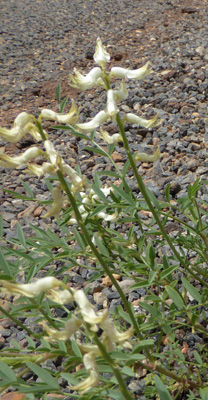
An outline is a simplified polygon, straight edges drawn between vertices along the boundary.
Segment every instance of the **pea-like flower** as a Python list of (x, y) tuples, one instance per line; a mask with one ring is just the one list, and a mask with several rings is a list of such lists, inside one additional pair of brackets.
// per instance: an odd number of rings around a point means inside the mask
[(70, 83), (70, 86), (83, 90), (90, 89), (94, 87), (99, 86), (100, 86), (102, 83), (104, 87), (104, 82), (100, 79), (98, 79), (102, 77), (102, 70), (98, 67), (94, 67), (86, 76), (82, 75), (76, 68), (74, 68), (74, 72), (75, 76), (74, 77), (71, 73), (69, 76), (70, 79), (72, 83)]
[(14, 293), (21, 294), (27, 297), (31, 298), (36, 297), (40, 294), (49, 291), (49, 290), (63, 285), (59, 280), (53, 277), (44, 277), (32, 283), (26, 284), (22, 284), (12, 283), (8, 281), (4, 280), (0, 280), (0, 284), (8, 291), (11, 293)]
[(33, 116), (25, 112), (22, 112), (15, 118), (13, 126), (11, 129), (0, 127), (0, 136), (4, 139), (10, 143), (15, 143), (17, 142), (23, 137), (27, 134), (29, 134), (34, 137), (37, 141), (41, 140), (41, 136), (38, 131), (37, 128), (32, 122), (34, 120)]
[(120, 142), (124, 142), (123, 141), (121, 134), (116, 133), (112, 135), (112, 136), (108, 134), (108, 132), (104, 130), (101, 128), (100, 127), (100, 131), (102, 139), (109, 144), (115, 144)]
[(45, 154), (42, 150), (37, 147), (30, 147), (32, 148), (28, 149), (22, 154), (18, 156), (12, 157), (5, 154), (0, 154), (0, 167), (2, 167), (10, 169), (15, 168), (32, 160), (38, 156), (42, 155), (46, 155)]
[(66, 163), (62, 163), (61, 168), (62, 172), (64, 172), (68, 177), (69, 175), (72, 184), (71, 191), (74, 193), (81, 191), (85, 186), (86, 182), (85, 181), (85, 177), (80, 177), (80, 175), (72, 168), (67, 164)]
[(96, 64), (97, 64), (103, 68), (104, 67), (106, 63), (110, 61), (110, 55), (106, 50), (105, 46), (103, 46), (100, 38), (98, 36), (96, 44), (95, 53), (93, 57)]
[(72, 105), (70, 109), (69, 113), (65, 114), (57, 113), (51, 110), (47, 109), (43, 109), (41, 112), (40, 117), (47, 120), (53, 121), (57, 121), (58, 123), (69, 124), (73, 125), (77, 122), (78, 118), (79, 110), (76, 104), (72, 98)]
[(124, 82), (124, 80), (122, 80), (120, 84), (120, 88), (115, 90), (114, 91), (114, 97), (117, 102), (119, 102), (126, 99), (127, 97), (128, 99), (128, 91)]
[(98, 324), (105, 319), (108, 312), (107, 310), (99, 311), (96, 312), (91, 304), (87, 298), (83, 290), (76, 290), (74, 294), (74, 299), (78, 305), (84, 321), (92, 325), (91, 329), (97, 331), (96, 323), (97, 324)]
[(89, 133), (96, 129), (108, 119), (108, 117), (107, 113), (103, 110), (96, 114), (95, 116), (92, 120), (85, 123), (76, 124), (76, 129), (77, 127), (79, 131)]
[(78, 384), (74, 386), (70, 385), (69, 386), (70, 389), (76, 391), (80, 391), (80, 394), (83, 394), (93, 387), (97, 386), (99, 383), (99, 375), (95, 359), (92, 353), (88, 353), (83, 356), (83, 363), (88, 373), (90, 374), (88, 378), (87, 378)]
[(54, 172), (54, 166), (50, 163), (46, 163), (48, 162), (44, 163), (43, 162), (42, 166), (41, 166), (37, 164), (27, 164), (28, 169), (34, 174), (40, 177), (46, 174), (47, 173)]
[(158, 148), (154, 151), (155, 152), (151, 155), (144, 153), (137, 152), (134, 158), (136, 161), (153, 162), (159, 159), (160, 157), (160, 148), (158, 145)]
[(131, 123), (139, 126), (139, 125), (146, 128), (152, 128), (157, 126), (160, 124), (160, 120), (158, 120), (158, 115), (155, 115), (152, 119), (148, 120), (138, 116), (131, 113), (126, 114), (126, 115), (124, 120)]
[(44, 330), (46, 331), (49, 336), (50, 337), (44, 337), (48, 342), (52, 341), (52, 342), (61, 340), (66, 341), (70, 339), (72, 337), (82, 324), (82, 321), (75, 316), (72, 316), (65, 324), (65, 325), (64, 329), (60, 330), (53, 328), (49, 327), (45, 322), (42, 322), (41, 325), (42, 325)]
[(118, 109), (116, 103), (114, 95), (114, 91), (111, 89), (107, 91), (107, 101), (106, 112), (109, 117), (114, 118), (117, 113), (118, 113)]
[(125, 78), (129, 79), (140, 80), (144, 78), (152, 72), (152, 69), (148, 66), (150, 66), (150, 63), (148, 61), (144, 66), (140, 68), (135, 70), (131, 70), (119, 67), (113, 67), (111, 70), (110, 75), (115, 77), (118, 78)]
[(52, 191), (53, 203), (51, 207), (42, 217), (43, 218), (48, 218), (54, 216), (52, 217), (58, 218), (59, 215), (63, 206), (63, 201), (62, 194), (61, 185), (59, 185), (52, 189)]
[(103, 329), (103, 333), (101, 337), (101, 339), (104, 343), (106, 340), (109, 344), (109, 346), (111, 342), (113, 348), (113, 343), (117, 343), (121, 344), (125, 342), (133, 335), (134, 329), (133, 327), (130, 327), (127, 331), (121, 332), (118, 331), (114, 323), (111, 319), (107, 318), (100, 323), (101, 328)]
[(46, 152), (50, 159), (51, 163), (55, 168), (59, 168), (61, 160), (61, 158), (57, 150), (56, 151), (53, 144), (50, 140), (46, 140), (44, 143), (44, 147), (45, 145)]
[(56, 303), (62, 305), (64, 305), (72, 302), (74, 298), (73, 297), (74, 289), (71, 288), (70, 291), (66, 289), (64, 290), (57, 290), (51, 289), (49, 293), (46, 297), (50, 299)]

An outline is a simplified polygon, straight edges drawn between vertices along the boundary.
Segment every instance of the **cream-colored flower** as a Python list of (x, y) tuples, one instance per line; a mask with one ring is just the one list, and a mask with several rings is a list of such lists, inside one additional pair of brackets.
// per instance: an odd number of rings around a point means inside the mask
[(116, 117), (115, 116), (118, 112), (118, 108), (115, 101), (114, 93), (115, 92), (111, 89), (107, 91), (107, 102), (106, 111), (107, 115), (111, 117), (112, 118)]
[(30, 298), (36, 297), (40, 294), (48, 291), (53, 288), (61, 286), (63, 284), (59, 280), (53, 277), (44, 277), (32, 283), (26, 284), (22, 284), (12, 283), (8, 281), (0, 280), (0, 284), (8, 291), (12, 293), (18, 293)]
[(100, 78), (102, 77), (102, 71), (99, 67), (95, 67), (85, 76), (80, 73), (76, 68), (74, 68), (74, 72), (75, 76), (74, 77), (71, 73), (69, 76), (70, 80), (72, 83), (70, 83), (70, 86), (83, 90), (90, 89), (101, 84)]
[(43, 163), (42, 166), (35, 164), (27, 164), (28, 169), (34, 174), (40, 177), (46, 174), (47, 173), (54, 172), (54, 166), (50, 163)]
[(43, 155), (45, 155), (45, 153), (37, 147), (31, 147), (31, 148), (27, 150), (22, 154), (18, 156), (12, 157), (9, 156), (5, 154), (0, 154), (0, 167), (2, 167), (10, 169), (15, 168), (30, 161), (38, 156)]
[(41, 136), (38, 131), (37, 128), (32, 122), (34, 119), (32, 115), (25, 113), (27, 112), (22, 112), (15, 118), (13, 126), (11, 129), (0, 127), (0, 136), (4, 139), (11, 143), (15, 143), (17, 142), (23, 137), (27, 134), (29, 134), (33, 136), (36, 140), (41, 140)]
[(60, 114), (48, 109), (43, 109), (41, 112), (40, 117), (47, 120), (56, 121), (59, 123), (68, 124), (74, 125), (77, 121), (78, 119), (79, 110), (73, 99), (72, 100), (72, 105), (69, 111), (69, 113), (65, 114)]
[(95, 53), (93, 57), (95, 62), (100, 66), (103, 68), (104, 67), (106, 63), (110, 61), (110, 55), (106, 50), (105, 46), (103, 46), (100, 38), (98, 36), (96, 44)]
[(89, 343), (85, 344), (87, 343), (82, 343), (78, 340), (77, 339), (77, 343), (82, 353), (89, 353), (99, 356), (101, 355), (100, 351), (97, 345), (94, 345)]
[(58, 151), (56, 151), (53, 144), (50, 140), (46, 140), (44, 143), (45, 148), (46, 152), (50, 159), (51, 163), (55, 168), (59, 168), (60, 167), (61, 159), (60, 155), (59, 155)]
[(107, 222), (116, 222), (118, 218), (118, 213), (116, 210), (116, 212), (112, 214), (108, 214), (104, 212), (100, 212), (96, 215), (100, 218)]
[(123, 79), (120, 84), (120, 88), (116, 90), (114, 90), (114, 97), (117, 102), (119, 102), (126, 99), (127, 97), (128, 99), (128, 91), (125, 85), (124, 80)]
[(57, 341), (61, 340), (65, 341), (70, 339), (72, 337), (82, 324), (82, 321), (76, 317), (74, 316), (72, 316), (65, 324), (65, 325), (64, 329), (60, 330), (53, 328), (49, 327), (45, 322), (42, 322), (41, 325), (42, 325), (44, 330), (46, 331), (49, 336), (50, 337), (43, 337), (48, 341)]
[(46, 297), (50, 299), (56, 303), (62, 305), (64, 305), (72, 302), (74, 298), (73, 297), (74, 289), (71, 288), (70, 291), (66, 289), (64, 290), (56, 290), (52, 289)]
[(101, 328), (103, 329), (103, 333), (101, 337), (102, 342), (104, 342), (107, 346), (108, 344), (108, 350), (110, 351), (111, 346), (113, 350), (113, 346), (114, 347), (113, 343), (117, 343), (121, 344), (125, 342), (133, 335), (134, 329), (133, 327), (129, 328), (127, 331), (123, 332), (119, 332), (116, 327), (114, 323), (111, 319), (107, 318), (100, 323)]
[(160, 148), (158, 145), (158, 148), (154, 151), (155, 152), (151, 155), (144, 153), (137, 152), (134, 158), (136, 161), (153, 162), (159, 159), (160, 157)]
[(131, 70), (119, 67), (113, 67), (111, 70), (110, 75), (119, 78), (125, 78), (129, 79), (140, 80), (144, 78), (152, 72), (152, 69), (148, 66), (150, 65), (149, 62), (144, 65), (144, 66), (140, 68), (135, 70)]
[(108, 116), (106, 112), (103, 110), (96, 114), (95, 116), (92, 120), (85, 123), (76, 124), (76, 129), (77, 127), (79, 131), (89, 133), (96, 129), (97, 128), (103, 123), (107, 120)]
[(112, 135), (112, 136), (108, 134), (108, 132), (102, 129), (102, 126), (100, 129), (101, 136), (103, 140), (109, 144), (115, 144), (120, 142), (124, 142), (123, 141), (121, 134), (116, 134), (116, 133)]
[(79, 192), (80, 191), (84, 188), (86, 183), (85, 178), (86, 177), (80, 177), (80, 175), (72, 168), (67, 164), (63, 163), (62, 162), (61, 168), (62, 172), (64, 172), (70, 178), (72, 185), (71, 189), (73, 193)]
[[(94, 325), (98, 324), (105, 319), (108, 311), (107, 310), (99, 311), (96, 312), (91, 304), (87, 298), (83, 290), (77, 290), (74, 294), (74, 299), (78, 305), (80, 309), (80, 311), (85, 322), (90, 323), (88, 324)], [(98, 330), (95, 328), (94, 326), (95, 330)]]
[(80, 391), (80, 394), (83, 394), (93, 387), (96, 387), (99, 383), (99, 374), (97, 368), (96, 362), (94, 357), (92, 353), (88, 353), (83, 356), (83, 362), (86, 369), (90, 376), (78, 384), (74, 386), (70, 385), (69, 386), (70, 389), (76, 391)]
[(58, 218), (60, 213), (63, 206), (63, 202), (61, 185), (59, 185), (52, 189), (52, 191), (53, 203), (50, 209), (43, 215), (42, 214), (42, 218), (48, 218), (54, 216), (52, 217)]
[(139, 125), (146, 128), (152, 128), (157, 126), (160, 124), (160, 120), (158, 120), (158, 115), (155, 115), (152, 119), (148, 120), (145, 119), (131, 113), (127, 113), (125, 117), (125, 121), (129, 122), (133, 124)]

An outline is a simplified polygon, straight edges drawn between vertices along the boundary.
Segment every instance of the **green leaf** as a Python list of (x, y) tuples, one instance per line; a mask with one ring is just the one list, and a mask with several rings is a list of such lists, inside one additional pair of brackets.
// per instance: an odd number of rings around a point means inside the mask
[(12, 273), (8, 264), (2, 252), (1, 251), (0, 249), (0, 265), (2, 269), (5, 274), (10, 276), (11, 277), (12, 277)]
[(21, 182), (24, 187), (26, 192), (31, 198), (31, 199), (35, 199), (33, 198), (35, 197), (33, 192), (28, 184), (22, 180), (21, 181)]
[(0, 218), (0, 238), (3, 239), (3, 215), (1, 215)]
[(203, 302), (202, 301), (202, 298), (198, 290), (188, 281), (184, 278), (182, 276), (182, 282), (184, 286), (191, 296), (199, 303)]
[(59, 83), (56, 89), (56, 94), (57, 102), (60, 103), (61, 101), (61, 83)]
[(65, 98), (61, 103), (59, 107), (60, 114), (61, 113), (63, 113), (67, 102), (68, 100), (68, 96), (65, 97)]
[(107, 157), (107, 156), (106, 152), (102, 150), (95, 147), (88, 147), (88, 146), (83, 149), (86, 151), (91, 152)]
[(25, 247), (25, 249), (27, 245), (26, 242), (25, 237), (21, 226), (18, 221), (17, 226), (17, 232), (18, 238), (23, 247)]
[(133, 205), (131, 206), (135, 206), (135, 202), (131, 195), (128, 194), (121, 189), (121, 188), (114, 185), (112, 185), (114, 189), (114, 192), (116, 192), (128, 202), (126, 203)]
[(128, 376), (134, 377), (135, 375), (134, 371), (131, 371), (133, 370), (128, 367), (128, 366), (124, 366), (121, 371), (123, 373)]
[(104, 245), (103, 243), (95, 233), (94, 239), (95, 237), (95, 242), (97, 246), (100, 251), (100, 253), (106, 257), (110, 256), (109, 255), (109, 253), (107, 249)]
[(184, 308), (184, 302), (181, 296), (176, 289), (175, 289), (171, 286), (166, 285), (165, 288), (169, 296), (170, 297), (177, 308), (178, 309), (180, 310)]
[(109, 155), (111, 156), (115, 148), (116, 144), (112, 143), (114, 144), (110, 144), (109, 147)]
[(0, 377), (1, 381), (0, 382), (0, 386), (5, 386), (10, 385), (15, 382), (17, 381), (16, 375), (15, 374), (11, 368), (6, 364), (4, 362), (0, 361)]
[(142, 351), (143, 349), (147, 347), (148, 348), (154, 346), (154, 340), (152, 339), (145, 339), (147, 340), (143, 340), (138, 343), (139, 344), (135, 346), (132, 351), (134, 352), (132, 353), (138, 353)]
[(44, 383), (45, 383), (53, 389), (59, 390), (59, 386), (56, 380), (46, 369), (42, 368), (39, 366), (33, 363), (28, 361), (27, 363), (26, 363), (29, 368), (30, 369), (40, 378), (42, 379)]
[(147, 311), (154, 317), (156, 317), (156, 318), (160, 316), (160, 313), (158, 309), (156, 309), (158, 308), (151, 305), (147, 304), (143, 302), (139, 302), (139, 305)]
[(159, 277), (161, 278), (159, 279), (162, 279), (172, 274), (172, 272), (176, 270), (177, 269), (179, 265), (177, 264), (178, 265), (174, 265), (169, 267), (160, 273)]
[(67, 130), (74, 135), (81, 138), (86, 140), (89, 141), (89, 137), (86, 135), (82, 133), (78, 132), (74, 129), (73, 128), (73, 127), (65, 125), (58, 125), (50, 127), (53, 129), (68, 131)]
[(202, 365), (203, 363), (203, 362), (200, 355), (199, 354), (195, 349), (193, 353), (196, 360), (198, 364)]
[(154, 377), (157, 390), (161, 400), (172, 400), (172, 398), (169, 392), (161, 380), (156, 374)]
[(82, 359), (82, 354), (75, 340), (71, 340), (71, 344), (72, 348), (73, 351), (76, 356)]
[(77, 230), (78, 229), (74, 228), (74, 235), (77, 242), (80, 247), (84, 252), (86, 248), (86, 243), (83, 236), (81, 235), (80, 234)]

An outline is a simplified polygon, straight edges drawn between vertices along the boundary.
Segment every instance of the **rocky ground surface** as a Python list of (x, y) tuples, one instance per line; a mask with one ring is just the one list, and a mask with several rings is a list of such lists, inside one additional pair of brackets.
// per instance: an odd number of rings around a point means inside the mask
[[(92, 117), (105, 106), (105, 98), (100, 89), (92, 90), (82, 93), (68, 85), (68, 75), (75, 66), (84, 73), (94, 66), (93, 55), (97, 36), (100, 36), (111, 55), (110, 67), (115, 65), (133, 69), (144, 65), (147, 61), (151, 62), (154, 73), (143, 81), (138, 82), (128, 81), (129, 97), (121, 108), (121, 112), (134, 112), (149, 118), (157, 112), (162, 121), (161, 125), (153, 130), (148, 130), (126, 125), (127, 134), (132, 151), (139, 150), (151, 153), (159, 142), (162, 155), (160, 164), (154, 167), (147, 163), (138, 164), (138, 169), (148, 186), (160, 200), (163, 195), (165, 186), (171, 182), (171, 193), (173, 197), (181, 197), (185, 194), (188, 184), (193, 182), (199, 177), (207, 179), (208, 165), (207, 157), (208, 137), (208, 125), (205, 121), (208, 103), (208, 15), (207, 0), (179, 1), (160, 0), (123, 1), (65, 0), (61, 1), (31, 0), (7, 1), (1, 0), (1, 58), (0, 73), (1, 79), (0, 126), (11, 127), (14, 118), (23, 110), (37, 115), (43, 107), (58, 111), (55, 95), (55, 89), (60, 81), (62, 86), (62, 99), (67, 95), (81, 106), (80, 120), (84, 121)], [(27, 237), (31, 235), (30, 223), (46, 230), (49, 221), (40, 217), (45, 211), (45, 207), (38, 204), (15, 199), (3, 190), (14, 190), (18, 193), (25, 193), (21, 180), (29, 184), (39, 198), (48, 199), (47, 187), (44, 182), (24, 173), (22, 168), (12, 171), (1, 168), (0, 179), (0, 208), (4, 221), (4, 234), (7, 239), (15, 237), (17, 222), (21, 224), (24, 233)], [(50, 135), (64, 159), (74, 166), (79, 165), (83, 174), (92, 179), (95, 171), (109, 169), (109, 161), (104, 157), (95, 156), (83, 150), (85, 145), (84, 141), (71, 137), (67, 133), (50, 130)], [(0, 144), (0, 151), (12, 155), (27, 149), (33, 143), (27, 138), (16, 144), (8, 144), (2, 140)], [(81, 287), (89, 277), (84, 269), (78, 269), (72, 275), (72, 282)], [(17, 330), (4, 327), (3, 346), (10, 342), (12, 338), (23, 340)], [(126, 157), (123, 147), (118, 145), (113, 159), (119, 168), (125, 163)], [(100, 290), (107, 299), (116, 301), (116, 294), (105, 282)], [(132, 294), (129, 288), (130, 283), (126, 282), (125, 291), (131, 302), (145, 293)], [(201, 191), (201, 197), (208, 201), (208, 192), (205, 184)], [(113, 122), (107, 127), (110, 133), (116, 133), (116, 128)], [(135, 395), (140, 396), (143, 390), (135, 384)], [(56, 223), (51, 220), (50, 227), (57, 232)], [(98, 297), (92, 287), (91, 294), (97, 302)], [(134, 184), (129, 173), (129, 183), (134, 190)], [(71, 106), (69, 101), (66, 110)]]

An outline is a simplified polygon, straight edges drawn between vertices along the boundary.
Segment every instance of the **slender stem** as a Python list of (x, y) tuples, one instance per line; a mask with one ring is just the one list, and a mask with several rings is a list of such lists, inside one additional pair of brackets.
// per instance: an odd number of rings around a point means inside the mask
[[(120, 286), (117, 281), (114, 277), (111, 271), (105, 262), (102, 256), (95, 246), (92, 242), (88, 231), (85, 226), (84, 222), (77, 206), (76, 201), (73, 196), (69, 188), (61, 170), (57, 170), (57, 174), (60, 181), (63, 189), (66, 193), (73, 208), (75, 215), (77, 221), (88, 244), (98, 260), (102, 266), (105, 272), (109, 277), (116, 288), (131, 319), (133, 325), (138, 336), (141, 341), (143, 338), (132, 310), (129, 303), (126, 298)], [(150, 354), (147, 355), (152, 359)]]
[(119, 113), (117, 113), (116, 116), (116, 120), (120, 130), (120, 132), (122, 136), (125, 149), (133, 171), (138, 184), (138, 186), (144, 198), (158, 225), (163, 236), (169, 245), (173, 253), (177, 258), (186, 271), (202, 284), (202, 285), (207, 287), (208, 289), (208, 283), (207, 283), (191, 270), (186, 264), (174, 246), (170, 238), (166, 232), (162, 224), (158, 214), (153, 205), (146, 190), (146, 188), (142, 178), (138, 173), (134, 160), (132, 156), (128, 142), (126, 137), (124, 128), (123, 123), (120, 117)]

